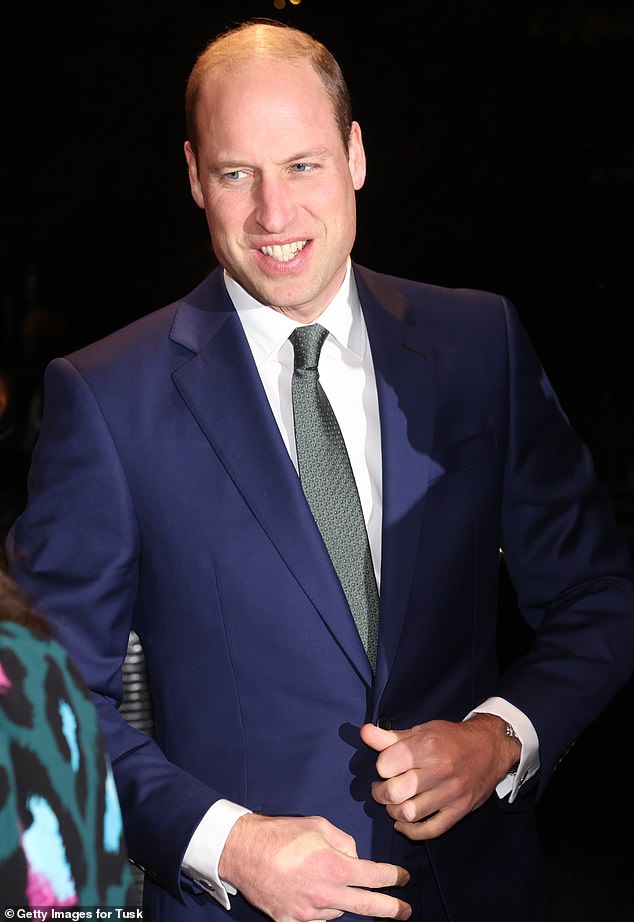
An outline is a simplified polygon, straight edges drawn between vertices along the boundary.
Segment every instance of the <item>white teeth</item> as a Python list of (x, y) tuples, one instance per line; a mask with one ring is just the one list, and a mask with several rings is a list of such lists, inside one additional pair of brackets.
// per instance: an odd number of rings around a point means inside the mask
[(262, 253), (278, 261), (286, 262), (290, 260), (305, 247), (308, 241), (305, 240), (301, 241), (296, 241), (289, 244), (268, 246), (261, 247)]

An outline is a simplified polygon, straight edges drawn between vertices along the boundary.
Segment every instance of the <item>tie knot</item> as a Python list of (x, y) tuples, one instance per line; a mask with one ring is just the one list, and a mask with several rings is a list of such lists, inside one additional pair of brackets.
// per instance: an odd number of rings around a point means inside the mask
[(311, 325), (297, 327), (289, 337), (294, 349), (295, 359), (295, 369), (302, 369), (317, 368), (321, 349), (329, 331), (319, 324), (309, 324)]

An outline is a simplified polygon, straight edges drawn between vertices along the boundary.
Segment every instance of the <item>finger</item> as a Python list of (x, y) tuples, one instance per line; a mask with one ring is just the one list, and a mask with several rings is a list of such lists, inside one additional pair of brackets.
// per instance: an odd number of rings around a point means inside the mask
[(349, 877), (349, 885), (353, 887), (359, 887), (371, 889), (375, 889), (406, 885), (410, 879), (409, 873), (404, 867), (384, 862), (377, 862), (367, 859), (356, 859)]
[(433, 839), (444, 834), (465, 815), (463, 811), (445, 807), (435, 811), (414, 822), (401, 819), (395, 820), (394, 829), (413, 841), (421, 841)]
[(409, 919), (412, 911), (411, 906), (405, 901), (383, 893), (349, 887), (345, 890), (341, 900), (342, 910), (356, 915), (383, 918), (392, 918), (402, 920)]
[(412, 841), (425, 841), (433, 839), (443, 834), (454, 825), (455, 820), (449, 819), (448, 814), (443, 811), (438, 811), (423, 819), (416, 822), (395, 821), (394, 829)]
[(440, 811), (448, 809), (449, 805), (439, 789), (429, 789), (425, 791), (418, 791), (410, 784), (406, 784), (407, 775), (384, 782), (375, 782), (372, 788), (372, 795), (376, 802), (384, 805), (392, 820), (408, 823), (414, 823), (424, 821), (435, 815)]
[(423, 780), (421, 772), (410, 770), (384, 780), (373, 782), (371, 789), (373, 798), (376, 802), (384, 805), (393, 804), (403, 804), (426, 793), (431, 793), (431, 789), (426, 792), (422, 790)]
[(407, 870), (401, 866), (364, 859), (355, 859), (350, 861), (345, 885), (341, 889), (337, 889), (334, 906), (322, 906), (319, 910), (321, 917), (326, 920), (334, 919), (346, 912), (358, 915), (407, 920), (411, 914), (411, 907), (403, 900), (380, 891), (381, 889), (402, 886), (408, 883), (410, 876)]

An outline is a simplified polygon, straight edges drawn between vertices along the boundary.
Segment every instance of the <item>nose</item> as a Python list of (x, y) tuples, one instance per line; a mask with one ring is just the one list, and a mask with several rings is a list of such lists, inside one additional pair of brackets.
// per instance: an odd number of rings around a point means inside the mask
[(282, 177), (276, 176), (268, 176), (260, 178), (254, 191), (255, 204), (254, 211), (254, 217), (261, 228), (270, 233), (281, 233), (288, 228), (296, 212), (296, 207), (289, 187)]

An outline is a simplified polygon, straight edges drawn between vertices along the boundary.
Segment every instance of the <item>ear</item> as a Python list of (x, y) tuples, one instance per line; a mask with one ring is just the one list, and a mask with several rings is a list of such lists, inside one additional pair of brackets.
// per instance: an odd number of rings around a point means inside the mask
[(187, 140), (184, 145), (185, 158), (187, 162), (191, 193), (195, 202), (201, 209), (204, 208), (204, 199), (198, 174), (198, 170), (196, 157), (189, 141)]
[(364, 183), (366, 174), (366, 158), (359, 124), (353, 120), (351, 128), (348, 152), (348, 160), (354, 189), (357, 190), (361, 189)]

